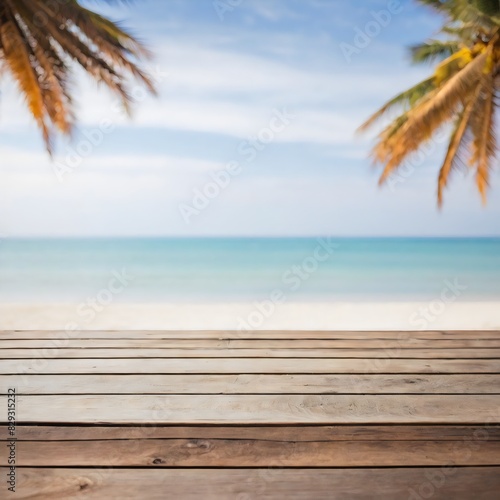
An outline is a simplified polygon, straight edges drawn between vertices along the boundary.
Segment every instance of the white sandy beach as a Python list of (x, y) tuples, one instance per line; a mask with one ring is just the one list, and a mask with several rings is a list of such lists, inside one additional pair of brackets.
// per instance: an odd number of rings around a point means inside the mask
[(216, 329), (233, 330), (241, 329), (258, 330), (430, 330), (491, 330), (500, 329), (500, 302), (456, 302), (447, 304), (416, 302), (389, 302), (383, 303), (291, 303), (277, 304), (272, 312), (250, 303), (178, 304), (110, 304), (92, 317), (79, 315), (76, 304), (0, 304), (0, 330), (63, 330), (68, 328), (87, 330), (113, 329), (142, 330), (212, 330)]

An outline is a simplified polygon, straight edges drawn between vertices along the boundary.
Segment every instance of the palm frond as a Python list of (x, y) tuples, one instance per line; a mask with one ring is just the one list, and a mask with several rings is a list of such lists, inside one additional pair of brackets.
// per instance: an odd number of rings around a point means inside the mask
[(495, 18), (500, 15), (500, 2), (497, 0), (474, 0), (474, 4), (477, 9), (481, 12), (487, 16)]
[(439, 172), (437, 193), (438, 205), (442, 206), (444, 190), (448, 184), (451, 173), (459, 167), (472, 168), (476, 171), (476, 185), (485, 200), (492, 165), (497, 153), (495, 121), (497, 106), (496, 98), (497, 86), (500, 82), (500, 0), (417, 0), (445, 17), (445, 22), (439, 33), (444, 39), (430, 40), (411, 48), (413, 63), (438, 62), (432, 77), (393, 98), (361, 125), (360, 130), (364, 131), (393, 109), (400, 109), (400, 114), (380, 132), (371, 154), (375, 162), (384, 166), (380, 179), (381, 184), (413, 153), (418, 150), (431, 139), (437, 131), (454, 123), (449, 139), (447, 150)]
[(358, 128), (358, 132), (364, 132), (371, 127), (389, 112), (395, 109), (408, 108), (414, 105), (418, 102), (434, 88), (433, 79), (435, 78), (431, 77), (421, 82), (420, 82), (413, 87), (399, 94), (382, 106), (382, 108), (374, 114)]
[(42, 131), (47, 147), (51, 151), (51, 139), (54, 129), (69, 135), (75, 119), (72, 103), (71, 62), (76, 62), (98, 82), (104, 84), (120, 97), (127, 110), (132, 100), (128, 87), (132, 79), (136, 79), (152, 94), (156, 93), (155, 84), (149, 75), (141, 68), (140, 61), (151, 56), (149, 50), (126, 30), (117, 24), (81, 6), (77, 0), (67, 0), (54, 6), (43, 0), (1, 0), (0, 5), (0, 61), (13, 76), (26, 99), (29, 109)]
[(422, 63), (430, 63), (442, 60), (447, 58), (460, 50), (463, 46), (460, 42), (455, 41), (430, 40), (421, 44), (410, 47), (410, 51), (412, 62), (419, 64)]
[(4, 19), (0, 26), (0, 35), (2, 46), (4, 61), (26, 99), (30, 111), (40, 128), (49, 151), (51, 150), (50, 139), (50, 132), (46, 122), (46, 109), (42, 91), (36, 71), (32, 64), (33, 52), (22, 32), (12, 12), (8, 7), (11, 6), (8, 0), (2, 14)]
[(401, 164), (407, 156), (415, 151), (431, 137), (434, 132), (447, 122), (451, 120), (462, 103), (466, 102), (470, 92), (477, 84), (483, 72), (488, 56), (484, 52), (442, 85), (430, 98), (417, 105), (409, 112), (406, 123), (380, 148), (375, 148), (375, 157), (386, 164), (382, 177), (382, 181), (387, 178), (389, 174)]
[(497, 148), (495, 129), (495, 113), (496, 109), (494, 75), (488, 75), (484, 88), (477, 100), (471, 118), (471, 131), (473, 136), (472, 147), (472, 152), (470, 160), (470, 166), (476, 169), (476, 183), (484, 204), (486, 201), (486, 197), (489, 180), (491, 164), (495, 157)]
[[(458, 115), (452, 135), (451, 135), (449, 144), (444, 161), (439, 173), (438, 182), (438, 206), (441, 207), (443, 203), (443, 194), (448, 182), (451, 171), (458, 166), (458, 162), (464, 163), (464, 158), (460, 155), (460, 151), (466, 149), (467, 138), (467, 130), (470, 125), (469, 120), (475, 104), (475, 96), (467, 104), (462, 112)], [(480, 93), (482, 86), (478, 86), (476, 92), (476, 96)]]

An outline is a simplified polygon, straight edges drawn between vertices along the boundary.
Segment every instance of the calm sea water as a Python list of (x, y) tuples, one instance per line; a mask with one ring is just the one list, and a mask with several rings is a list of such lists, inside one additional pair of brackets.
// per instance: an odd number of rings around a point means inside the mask
[[(265, 299), (275, 290), (280, 290), (288, 301), (341, 301), (433, 300), (452, 283), (461, 287), (457, 293), (460, 300), (500, 300), (500, 239), (329, 239), (337, 247), (328, 255), (317, 239), (221, 239), (124, 239), (102, 240), (3, 240), (0, 244), (0, 302), (65, 302), (85, 300), (108, 288), (114, 274), (126, 272), (123, 281), (128, 282), (122, 291), (113, 295), (116, 302), (209, 301), (241, 301)], [(116, 290), (116, 280), (111, 282)]]

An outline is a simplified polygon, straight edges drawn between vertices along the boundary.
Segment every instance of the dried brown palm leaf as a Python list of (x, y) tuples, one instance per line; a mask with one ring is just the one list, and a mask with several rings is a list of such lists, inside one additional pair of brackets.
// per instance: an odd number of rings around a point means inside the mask
[(26, 100), (30, 111), (40, 128), (48, 150), (51, 151), (51, 139), (55, 129), (65, 134), (70, 134), (75, 119), (72, 104), (72, 87), (71, 83), (72, 63), (78, 64), (96, 80), (109, 88), (120, 97), (126, 109), (130, 109), (131, 97), (128, 88), (132, 78), (137, 79), (153, 95), (156, 91), (154, 82), (140, 66), (140, 59), (151, 57), (149, 51), (127, 31), (109, 20), (84, 8), (75, 0), (49, 3), (42, 0), (1, 0), (0, 5), (0, 66), (10, 72)]

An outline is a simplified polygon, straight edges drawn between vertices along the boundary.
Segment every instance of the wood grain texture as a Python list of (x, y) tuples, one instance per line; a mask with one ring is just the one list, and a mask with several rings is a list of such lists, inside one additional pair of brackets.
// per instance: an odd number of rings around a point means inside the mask
[[(447, 466), (432, 468), (379, 469), (291, 469), (277, 468), (255, 469), (214, 469), (210, 470), (190, 469), (135, 469), (106, 469), (18, 468), (18, 487), (15, 497), (19, 499), (43, 500), (82, 499), (108, 499), (189, 500), (248, 500), (285, 498), (295, 500), (313, 499), (318, 500), (371, 500), (378, 498), (386, 500), (419, 499), (420, 494), (430, 494), (433, 500), (497, 500), (500, 489), (500, 467), (479, 467), (455, 468)], [(7, 470), (1, 467), (0, 472), (4, 478)]]
[[(500, 489), (500, 332), (74, 332), (68, 340), (63, 332), (0, 332), (0, 395), (15, 387), (17, 392), (17, 498), (44, 499), (90, 498), (233, 499), (407, 499), (497, 500)], [(10, 438), (5, 419), (0, 426), (0, 439), (5, 442)], [(6, 465), (6, 454), (0, 454), (0, 465)]]
[(82, 339), (86, 338), (121, 339), (144, 339), (148, 338), (163, 339), (246, 339), (250, 340), (259, 339), (345, 339), (349, 340), (358, 339), (388, 339), (404, 341), (414, 338), (421, 339), (482, 340), (491, 339), (500, 340), (500, 331), (491, 330), (483, 331), (373, 331), (285, 331), (281, 330), (269, 331), (227, 331), (223, 330), (209, 331), (163, 331), (133, 330), (108, 331), (86, 330), (67, 331), (55, 330), (37, 330), (35, 331), (0, 331), (0, 338), (5, 340), (18, 339), (48, 339), (57, 338), (61, 339), (74, 338)]
[(228, 348), (210, 349), (163, 349), (157, 348), (153, 349), (141, 348), (134, 349), (120, 348), (115, 349), (109, 348), (82, 348), (74, 349), (68, 348), (48, 350), (50, 349), (9, 348), (0, 350), (0, 359), (37, 359), (44, 356), (56, 355), (59, 359), (132, 358), (140, 359), (145, 358), (326, 358), (334, 359), (343, 358), (356, 358), (360, 359), (381, 358), (408, 359), (500, 359), (500, 349), (493, 348), (487, 349), (478, 348), (468, 349), (338, 349), (281, 349), (277, 348), (263, 349), (232, 349)]
[[(438, 466), (449, 463), (459, 466), (500, 465), (500, 441), (478, 441), (469, 443), (461, 441), (309, 441), (252, 439), (204, 439), (142, 439), (75, 441), (21, 441), (17, 443), (18, 466), (137, 467), (227, 467), (231, 468), (248, 467), (364, 467), (376, 465), (380, 467), (417, 466)], [(0, 466), (7, 466), (7, 457), (5, 453), (0, 458)]]
[(430, 375), (426, 374), (412, 375), (380, 375), (376, 374), (354, 375), (345, 374), (335, 375), (322, 374), (270, 375), (251, 374), (247, 375), (114, 375), (3, 375), (0, 379), (0, 394), (7, 394), (8, 388), (16, 387), (18, 394), (191, 394), (390, 394), (477, 394), (500, 393), (500, 375)]
[(152, 358), (145, 361), (141, 359), (60, 359), (51, 357), (31, 360), (0, 360), (0, 374), (130, 374), (134, 373), (141, 374), (194, 374), (198, 373), (217, 374), (235, 374), (256, 373), (281, 374), (304, 373), (360, 373), (386, 373), (390, 374), (405, 373), (423, 373), (430, 374), (449, 373), (453, 374), (470, 373), (500, 373), (500, 360), (482, 360), (456, 359), (452, 360), (402, 359), (383, 358), (379, 359), (313, 359), (309, 358), (297, 359), (264, 358), (258, 359), (211, 358), (189, 359), (158, 359)]
[(457, 424), (462, 423), (475, 424), (500, 422), (500, 395), (365, 395), (359, 396), (337, 395), (252, 395), (236, 396), (182, 395), (178, 396), (128, 395), (103, 395), (29, 396), (20, 395), (18, 399), (18, 420), (25, 423), (130, 423), (211, 424), (233, 423), (240, 424), (348, 424), (359, 423), (370, 424), (439, 423)]
[[(73, 441), (147, 439), (195, 439), (238, 440), (293, 441), (297, 442), (312, 441), (347, 441), (351, 442), (364, 441), (458, 441), (468, 443), (500, 441), (500, 425), (492, 423), (487, 425), (332, 425), (272, 425), (244, 426), (231, 424), (207, 426), (169, 425), (107, 426), (95, 425), (82, 427), (77, 425), (60, 426), (50, 425), (19, 425), (17, 429), (17, 440), (22, 441)], [(0, 439), (7, 440), (8, 435), (6, 426), (0, 426)]]
[(442, 340), (413, 338), (401, 339), (297, 339), (199, 339), (123, 338), (78, 338), (63, 339), (6, 339), (0, 340), (0, 349), (66, 349), (70, 348), (105, 349), (237, 349), (388, 349), (392, 350), (427, 349), (445, 350), (483, 348), (500, 348), (500, 338), (475, 340), (471, 339), (458, 340), (446, 339)]

